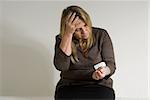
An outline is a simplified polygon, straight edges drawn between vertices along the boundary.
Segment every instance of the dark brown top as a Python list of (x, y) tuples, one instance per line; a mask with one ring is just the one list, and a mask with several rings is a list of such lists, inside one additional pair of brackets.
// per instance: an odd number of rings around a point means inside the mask
[[(60, 35), (57, 35), (56, 38), (55, 51), (54, 60), (54, 64), (57, 70), (61, 71), (61, 75), (60, 73), (61, 78), (57, 85), (57, 87), (64, 85), (76, 85), (93, 84), (97, 84), (106, 86), (112, 88), (112, 79), (109, 77), (113, 74), (114, 74), (116, 68), (115, 63), (115, 61), (113, 47), (110, 37), (106, 30), (99, 28), (92, 27), (92, 31), (95, 37), (96, 41), (94, 45), (90, 48), (87, 59), (83, 56), (82, 51), (79, 46), (78, 48), (77, 46), (77, 53), (79, 60), (80, 61), (75, 64), (74, 65), (71, 61), (71, 56), (67, 56), (59, 47), (61, 40), (61, 39)], [(94, 66), (96, 64), (102, 62), (102, 61), (106, 63), (106, 64), (110, 69), (110, 74), (106, 76), (102, 79), (100, 80), (96, 80), (92, 79), (92, 73), (95, 71)]]

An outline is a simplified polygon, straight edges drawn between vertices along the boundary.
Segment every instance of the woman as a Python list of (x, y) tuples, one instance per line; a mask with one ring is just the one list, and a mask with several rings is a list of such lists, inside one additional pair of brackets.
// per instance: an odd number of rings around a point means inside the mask
[[(89, 16), (85, 10), (78, 6), (70, 6), (63, 10), (61, 19), (60, 34), (56, 36), (55, 52), (54, 59), (54, 64), (57, 70), (61, 71), (60, 77), (61, 75), (61, 77), (56, 87), (55, 96), (55, 100), (64, 100), (66, 99), (71, 100), (73, 99), (78, 100), (76, 99), (83, 100), (81, 99), (87, 100), (91, 100), (95, 99), (102, 100), (114, 100), (115, 98), (115, 94), (114, 90), (112, 86), (112, 79), (110, 78), (114, 73), (116, 68), (115, 64), (114, 53), (112, 43), (110, 38), (106, 30), (100, 28), (92, 27), (92, 24)], [(105, 63), (103, 66), (101, 62)]]

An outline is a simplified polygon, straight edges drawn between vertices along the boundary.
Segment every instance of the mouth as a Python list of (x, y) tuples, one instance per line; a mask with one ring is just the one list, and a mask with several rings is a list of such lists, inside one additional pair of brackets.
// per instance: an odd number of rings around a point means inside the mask
[(81, 35), (82, 37), (83, 38), (87, 38), (89, 36), (87, 35), (89, 34), (85, 33)]

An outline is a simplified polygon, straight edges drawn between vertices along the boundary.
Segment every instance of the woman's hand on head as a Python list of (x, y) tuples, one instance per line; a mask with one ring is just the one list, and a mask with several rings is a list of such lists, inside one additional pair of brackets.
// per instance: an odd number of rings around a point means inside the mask
[(76, 25), (78, 21), (79, 17), (74, 15), (76, 15), (75, 11), (72, 15), (72, 13), (69, 14), (66, 20), (65, 30), (65, 34), (69, 34), (73, 35), (73, 34), (75, 31), (77, 27)]

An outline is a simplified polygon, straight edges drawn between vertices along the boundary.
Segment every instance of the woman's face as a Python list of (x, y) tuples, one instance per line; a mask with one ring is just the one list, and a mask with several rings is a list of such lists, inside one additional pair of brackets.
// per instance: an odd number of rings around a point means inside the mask
[(77, 28), (76, 29), (74, 34), (75, 38), (80, 39), (88, 39), (90, 31), (90, 30), (86, 23), (85, 23), (80, 19), (79, 19), (76, 25)]

